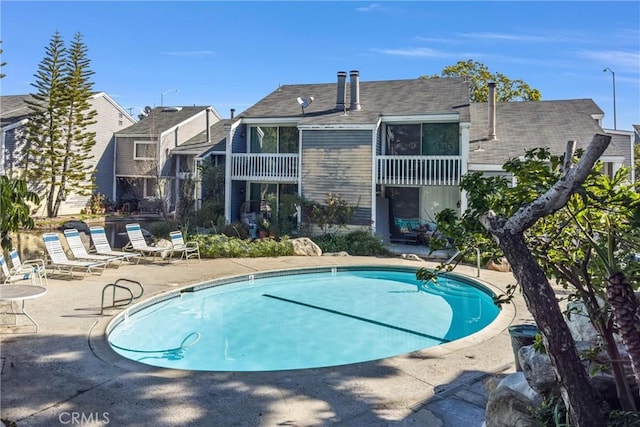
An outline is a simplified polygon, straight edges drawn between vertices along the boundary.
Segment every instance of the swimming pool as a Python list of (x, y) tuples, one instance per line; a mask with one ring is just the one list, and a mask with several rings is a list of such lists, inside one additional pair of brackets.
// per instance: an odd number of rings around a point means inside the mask
[(462, 276), (452, 274), (439, 278), (437, 283), (422, 284), (415, 278), (416, 268), (367, 266), (320, 268), (260, 273), (212, 281), (170, 292), (139, 304), (119, 314), (107, 327), (108, 342), (115, 351), (125, 357), (145, 364), (166, 368), (207, 371), (270, 371), (335, 366), (386, 358), (447, 343), (467, 336), (483, 329), (497, 317), (499, 309), (493, 302), (493, 293), (480, 283)]

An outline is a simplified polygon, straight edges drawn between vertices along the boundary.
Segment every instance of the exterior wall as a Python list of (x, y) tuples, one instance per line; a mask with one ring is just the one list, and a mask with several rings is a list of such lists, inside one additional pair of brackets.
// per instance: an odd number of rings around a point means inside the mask
[[(96, 187), (94, 192), (99, 192), (111, 197), (113, 189), (113, 151), (115, 146), (114, 133), (131, 125), (135, 122), (129, 115), (125, 114), (119, 106), (111, 101), (109, 97), (101, 92), (90, 99), (91, 108), (97, 112), (96, 123), (87, 127), (86, 131), (95, 133), (95, 144), (90, 153), (91, 159), (87, 160), (87, 164), (96, 170), (94, 176)], [(26, 126), (21, 126), (10, 130), (4, 134), (5, 150), (4, 158), (5, 162), (5, 169), (7, 173), (20, 173), (19, 168), (21, 144), (19, 133), (24, 130)], [(77, 214), (86, 206), (91, 196), (81, 196), (71, 192), (60, 206), (59, 215)], [(47, 212), (44, 201), (36, 214), (43, 215)]]
[(358, 206), (357, 210), (352, 222), (361, 225), (369, 225), (372, 217), (372, 130), (304, 130), (302, 134), (302, 162), (301, 175), (302, 179), (301, 192), (304, 198), (320, 203), (325, 201), (329, 193), (340, 194), (349, 204)]
[(113, 105), (109, 100), (102, 96), (92, 99), (92, 106), (98, 113), (98, 122), (90, 127), (91, 131), (96, 132), (96, 143), (91, 153), (94, 157), (91, 161), (96, 168), (95, 179), (96, 187), (95, 191), (104, 194), (110, 198), (113, 193), (113, 169), (115, 140), (114, 133), (127, 127), (136, 122), (129, 117)]
[(134, 141), (157, 141), (157, 138), (153, 137), (116, 137), (116, 143), (117, 147), (116, 152), (116, 176), (157, 176), (156, 168), (156, 161), (152, 160), (134, 160)]
[[(247, 141), (248, 141), (247, 134), (247, 124), (242, 124), (237, 128), (233, 134), (231, 145), (232, 153), (244, 153), (248, 152)], [(243, 134), (246, 136), (242, 137), (242, 135)]]

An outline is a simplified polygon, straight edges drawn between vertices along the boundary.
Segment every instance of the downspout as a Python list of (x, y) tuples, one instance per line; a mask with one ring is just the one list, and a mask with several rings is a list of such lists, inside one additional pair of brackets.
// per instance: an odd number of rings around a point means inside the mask
[[(460, 131), (459, 135), (460, 139), (461, 164), (460, 171), (460, 178), (468, 173), (469, 167), (469, 155), (470, 147), (469, 143), (470, 135), (470, 122), (460, 123)], [(463, 190), (460, 194), (460, 200), (459, 215), (467, 209), (468, 200), (467, 199), (467, 192)], [(458, 187), (460, 184), (458, 181)]]
[(489, 140), (497, 140), (496, 133), (496, 92), (495, 94), (496, 82), (489, 82), (488, 85), (488, 137)]
[(225, 128), (227, 135), (226, 139), (225, 172), (225, 195), (224, 193), (225, 201), (225, 221), (227, 224), (231, 222), (231, 199), (232, 183), (231, 179), (232, 155), (232, 138), (233, 136), (231, 124), (226, 124)]
[(116, 136), (114, 134), (114, 142), (113, 165), (113, 178), (112, 185), (112, 200), (117, 203), (117, 179), (116, 175), (117, 169), (116, 171), (117, 159), (117, 154), (118, 140)]

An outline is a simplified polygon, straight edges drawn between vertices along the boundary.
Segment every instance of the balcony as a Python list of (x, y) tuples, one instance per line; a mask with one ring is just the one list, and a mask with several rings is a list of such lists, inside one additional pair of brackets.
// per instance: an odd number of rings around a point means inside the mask
[(401, 156), (395, 155), (393, 156), (376, 156), (377, 168), (377, 184), (388, 185), (422, 185), (445, 186), (455, 186), (459, 185), (462, 168), (462, 161), (461, 156), (451, 155), (425, 156)]
[(231, 162), (231, 179), (238, 180), (288, 182), (295, 183), (298, 181), (299, 173), (299, 154), (260, 153), (259, 154), (245, 153), (237, 153), (232, 155)]

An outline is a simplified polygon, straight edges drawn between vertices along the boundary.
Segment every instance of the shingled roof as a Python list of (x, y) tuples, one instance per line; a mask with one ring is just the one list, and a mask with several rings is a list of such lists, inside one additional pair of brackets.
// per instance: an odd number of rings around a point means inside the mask
[[(344, 110), (336, 111), (337, 83), (311, 84), (283, 85), (239, 115), (238, 118), (299, 118), (298, 125), (337, 124), (375, 124), (381, 115), (413, 115), (458, 113), (460, 121), (469, 121), (469, 95), (467, 82), (462, 78), (429, 78), (425, 79), (374, 81), (360, 81), (360, 111), (350, 110), (351, 82), (345, 84), (346, 102), (346, 115)], [(297, 101), (297, 97), (314, 97), (313, 102), (303, 112)]]
[[(507, 160), (524, 155), (526, 150), (538, 147), (548, 147), (553, 155), (564, 154), (568, 140), (578, 140), (578, 147), (585, 148), (597, 133), (605, 133), (597, 121), (596, 117), (602, 117), (603, 111), (590, 99), (527, 102), (514, 102), (496, 103), (496, 140), (486, 140), (489, 133), (488, 124), (488, 103), (475, 103), (471, 105), (470, 152), (470, 164), (504, 164)], [(618, 155), (616, 147), (609, 147), (604, 155)]]
[(26, 103), (27, 100), (33, 100), (32, 95), (7, 95), (3, 96), (0, 96), (0, 127), (4, 127), (8, 125), (19, 121), (28, 117), (30, 111)]
[(202, 132), (181, 144), (170, 152), (174, 155), (177, 154), (189, 154), (202, 155), (210, 151), (225, 152), (226, 148), (226, 139), (227, 133), (225, 126), (232, 121), (228, 119), (217, 121), (210, 128), (210, 141), (207, 141), (207, 135), (206, 131), (202, 131)]
[(130, 135), (158, 135), (167, 130), (181, 123), (200, 112), (210, 107), (208, 106), (172, 107), (154, 107), (149, 114), (136, 123), (114, 134), (119, 137), (124, 137)]

